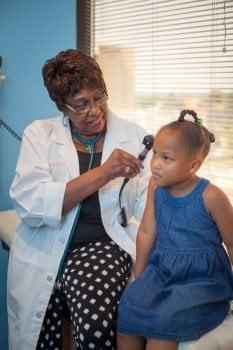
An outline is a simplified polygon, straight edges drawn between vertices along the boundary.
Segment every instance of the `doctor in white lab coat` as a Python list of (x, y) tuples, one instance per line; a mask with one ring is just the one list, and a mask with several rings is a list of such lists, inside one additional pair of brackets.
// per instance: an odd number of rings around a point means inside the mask
[[(9, 350), (61, 349), (61, 334), (53, 333), (51, 327), (46, 329), (46, 324), (52, 320), (48, 318), (49, 307), (53, 307), (57, 286), (60, 294), (68, 306), (76, 342), (82, 348), (115, 349), (115, 342), (116, 306), (129, 277), (131, 265), (129, 261), (134, 258), (137, 227), (143, 212), (149, 175), (149, 157), (144, 161), (144, 169), (137, 157), (143, 147), (142, 142), (146, 132), (134, 123), (119, 118), (107, 108), (107, 93), (100, 68), (92, 58), (77, 50), (67, 50), (46, 62), (43, 68), (43, 74), (45, 85), (51, 97), (62, 112), (61, 117), (35, 121), (25, 129), (16, 170), (16, 174), (10, 190), (10, 194), (17, 212), (22, 219), (13, 240), (10, 252), (8, 275)], [(117, 271), (118, 258), (112, 261), (104, 270), (116, 283), (110, 286), (111, 294), (116, 299), (110, 299), (110, 308), (115, 312), (102, 319), (99, 311), (90, 309), (90, 320), (84, 323), (80, 313), (87, 309), (80, 292), (82, 270), (73, 253), (85, 250), (87, 246), (94, 248), (98, 241), (106, 247), (113, 247), (122, 265), (121, 270)], [(92, 205), (87, 201), (94, 196), (99, 205), (99, 215), (97, 219), (101, 221), (103, 233), (101, 237), (95, 235), (94, 229), (91, 238), (87, 229), (87, 240), (80, 245), (78, 240), (72, 243), (75, 234), (74, 225), (75, 217), (78, 224), (77, 211), (83, 208), (80, 204), (86, 202), (87, 208)], [(80, 174), (80, 159), (84, 153), (94, 157), (97, 152), (101, 155), (100, 163)], [(89, 305), (97, 292), (94, 280), (104, 275), (99, 268), (92, 277), (92, 289), (86, 285), (85, 291)], [(123, 228), (119, 202), (119, 191), (125, 177), (130, 178), (121, 195), (121, 206), (125, 208), (128, 224)], [(70, 308), (68, 288), (76, 293), (74, 302)], [(80, 279), (75, 279), (70, 285), (69, 265), (76, 276), (80, 275)], [(85, 142), (94, 139), (94, 148), (90, 148)], [(103, 296), (102, 302), (109, 303), (109, 298)], [(59, 283), (55, 283), (60, 269)], [(105, 290), (100, 282), (102, 295)], [(102, 261), (107, 253), (103, 252)], [(62, 322), (59, 318), (56, 326)], [(85, 259), (85, 267), (89, 264)], [(83, 234), (79, 229), (78, 234)], [(89, 259), (94, 259), (92, 254)]]

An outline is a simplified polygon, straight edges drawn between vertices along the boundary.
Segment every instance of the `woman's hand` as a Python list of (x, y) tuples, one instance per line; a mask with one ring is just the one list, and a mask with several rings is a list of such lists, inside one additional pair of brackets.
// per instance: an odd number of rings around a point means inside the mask
[(115, 149), (111, 154), (104, 164), (93, 169), (80, 175), (74, 179), (71, 180), (67, 183), (64, 198), (63, 207), (62, 211), (63, 215), (68, 212), (76, 205), (110, 181), (118, 177), (122, 177), (131, 178), (137, 175), (142, 167), (141, 161), (129, 153), (119, 149)]
[(109, 157), (102, 166), (105, 175), (109, 180), (109, 181), (114, 179), (118, 177), (122, 177), (131, 178), (139, 174), (140, 170), (143, 166), (140, 160), (135, 157), (131, 154), (120, 149), (115, 149), (110, 155)]

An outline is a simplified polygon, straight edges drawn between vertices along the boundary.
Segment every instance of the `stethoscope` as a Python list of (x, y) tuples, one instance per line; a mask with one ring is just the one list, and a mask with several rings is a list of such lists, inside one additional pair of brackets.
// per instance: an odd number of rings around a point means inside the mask
[[(71, 131), (74, 137), (79, 141), (86, 146), (87, 150), (90, 155), (90, 158), (87, 171), (91, 170), (93, 164), (95, 148), (96, 148), (96, 143), (100, 137), (100, 133), (95, 134), (93, 137), (87, 138), (86, 138), (75, 130), (71, 129)], [(62, 273), (64, 262), (66, 258), (68, 250), (69, 247), (74, 235), (75, 231), (79, 218), (82, 205), (82, 202), (80, 202), (75, 217), (71, 231), (61, 260), (56, 280), (56, 285), (58, 289), (60, 285), (60, 280)]]
[[(90, 155), (89, 165), (87, 171), (91, 170), (93, 163), (94, 156), (94, 152), (96, 147), (96, 143), (100, 137), (100, 133), (95, 134), (92, 138), (86, 138), (75, 130), (71, 129), (71, 131), (75, 138), (83, 144), (85, 145)], [(59, 288), (59, 282), (62, 272), (64, 262), (66, 258), (69, 247), (74, 234), (75, 230), (80, 214), (82, 203), (80, 201), (77, 211), (69, 237), (61, 260), (60, 265), (58, 272), (56, 281), (58, 282), (56, 284)], [(122, 205), (121, 200), (121, 196), (124, 188), (128, 182), (130, 178), (125, 178), (120, 189), (119, 194), (119, 204), (121, 221), (120, 223), (122, 227), (126, 227), (128, 225), (126, 213), (125, 209)], [(153, 135), (148, 135), (144, 137), (143, 142), (144, 148), (140, 154), (139, 154), (138, 158), (142, 161), (144, 160), (147, 154), (152, 148), (154, 139)]]

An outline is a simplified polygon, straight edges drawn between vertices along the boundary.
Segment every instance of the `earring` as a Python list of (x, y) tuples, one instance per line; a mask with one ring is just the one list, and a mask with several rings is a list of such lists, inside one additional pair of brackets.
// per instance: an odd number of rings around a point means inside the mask
[(63, 116), (63, 126), (66, 127), (67, 125), (67, 118), (64, 114)]

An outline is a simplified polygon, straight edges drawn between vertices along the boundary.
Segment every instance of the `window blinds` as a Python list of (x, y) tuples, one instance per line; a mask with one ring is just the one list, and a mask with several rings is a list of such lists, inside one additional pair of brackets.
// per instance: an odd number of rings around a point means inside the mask
[(224, 189), (233, 202), (233, 50), (233, 1), (195, 0), (163, 0), (159, 1), (139, 0), (91, 0), (92, 23), (91, 38), (91, 52), (99, 63), (103, 71), (109, 94), (109, 104), (111, 109), (122, 117), (137, 122), (150, 132), (155, 133), (158, 128), (164, 124), (177, 118), (182, 109), (194, 109), (203, 120), (205, 125), (215, 134), (216, 142), (212, 145), (210, 154), (199, 174), (207, 177), (216, 184)]

